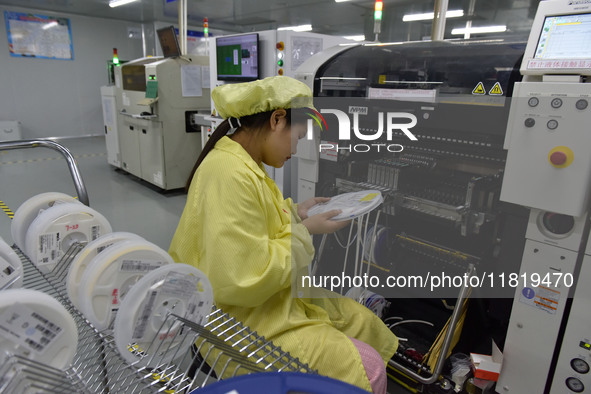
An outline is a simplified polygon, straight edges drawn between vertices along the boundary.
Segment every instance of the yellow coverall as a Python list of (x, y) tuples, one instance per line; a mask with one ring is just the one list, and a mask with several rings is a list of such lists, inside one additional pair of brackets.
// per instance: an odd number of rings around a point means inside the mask
[(226, 136), (219, 141), (197, 170), (188, 193), (186, 205), (169, 250), (175, 261), (193, 265), (204, 272), (212, 284), (216, 305), (229, 314), (323, 375), (348, 382), (369, 391), (371, 387), (357, 349), (347, 337), (354, 337), (374, 347), (386, 362), (391, 358), (398, 345), (397, 337), (370, 311), (350, 298), (294, 298), (291, 293), (292, 271), (306, 269), (312, 259), (314, 252), (311, 236), (298, 216), (295, 204), (289, 199), (285, 200), (275, 183), (241, 146)]

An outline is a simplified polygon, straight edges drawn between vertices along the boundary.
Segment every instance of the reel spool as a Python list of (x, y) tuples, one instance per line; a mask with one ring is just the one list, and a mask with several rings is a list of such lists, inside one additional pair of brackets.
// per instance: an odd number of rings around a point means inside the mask
[(341, 213), (331, 218), (331, 220), (340, 221), (353, 219), (363, 215), (373, 210), (383, 203), (384, 200), (380, 190), (362, 190), (364, 191), (353, 192), (341, 194), (333, 197), (327, 203), (320, 203), (313, 206), (308, 210), (308, 216), (312, 216), (318, 214), (337, 209), (341, 210)]
[[(364, 247), (364, 259), (373, 263), (381, 267), (387, 267), (390, 262), (387, 242), (391, 237), (391, 228), (381, 225), (373, 226), (375, 225), (370, 225), (366, 232)], [(375, 228), (375, 236), (374, 233), (374, 226)]]
[(20, 258), (6, 242), (0, 237), (0, 289), (17, 288), (22, 287), (24, 271)]
[(26, 254), (42, 273), (49, 273), (73, 243), (78, 242), (89, 242), (98, 238), (103, 234), (112, 232), (112, 228), (104, 216), (95, 210), (80, 203), (61, 203), (43, 211), (36, 217), (28, 228), (25, 243)]
[(66, 286), (68, 297), (75, 306), (80, 309), (78, 289), (84, 272), (94, 257), (101, 252), (111, 246), (119, 242), (129, 240), (142, 240), (143, 238), (139, 235), (127, 232), (113, 232), (101, 236), (93, 241), (89, 242), (75, 257), (70, 266), (66, 280)]
[(173, 358), (185, 355), (195, 340), (195, 333), (183, 327), (182, 323), (169, 315), (169, 312), (201, 325), (205, 325), (213, 304), (213, 292), (210, 283), (205, 275), (195, 267), (177, 263), (163, 266), (148, 273), (135, 284), (121, 303), (114, 325), (114, 336), (116, 345), (123, 358), (133, 365), (154, 367), (170, 362)]
[(25, 289), (10, 289), (1, 291), (0, 304), (0, 365), (3, 365), (9, 354), (17, 355), (63, 370), (69, 367), (76, 353), (78, 342), (78, 331), (74, 319), (61, 303), (52, 297), (40, 291)]
[(98, 330), (103, 330), (110, 327), (119, 308), (120, 302), (124, 300), (127, 294), (134, 284), (138, 282), (148, 272), (174, 262), (171, 256), (165, 251), (154, 244), (144, 240), (130, 240), (118, 242), (95, 256), (90, 262), (82, 275), (78, 289), (78, 294), (81, 311)]
[(34, 220), (40, 213), (42, 211), (52, 207), (57, 204), (67, 202), (81, 204), (78, 200), (66, 194), (58, 192), (49, 192), (39, 194), (30, 198), (20, 205), (13, 217), (11, 224), (11, 233), (14, 243), (25, 253), (25, 243), (27, 231), (29, 227)]

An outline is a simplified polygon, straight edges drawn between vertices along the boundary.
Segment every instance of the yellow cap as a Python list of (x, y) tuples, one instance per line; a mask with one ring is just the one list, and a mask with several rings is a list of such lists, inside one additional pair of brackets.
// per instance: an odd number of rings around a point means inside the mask
[(230, 117), (239, 118), (258, 113), (270, 111), (281, 108), (286, 109), (290, 108), (313, 107), (312, 92), (307, 85), (293, 78), (285, 76), (276, 76), (250, 82), (233, 84), (228, 84), (216, 87), (211, 94), (213, 100), (218, 113), (224, 119)]

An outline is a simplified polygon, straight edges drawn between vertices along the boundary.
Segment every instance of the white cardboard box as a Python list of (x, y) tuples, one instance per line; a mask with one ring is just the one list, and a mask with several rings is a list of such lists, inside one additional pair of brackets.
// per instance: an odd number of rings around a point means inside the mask
[(470, 353), (471, 360), (475, 378), (493, 381), (497, 381), (500, 373), (503, 357), (503, 355), (493, 339), (492, 344), (492, 355), (485, 355), (473, 353)]

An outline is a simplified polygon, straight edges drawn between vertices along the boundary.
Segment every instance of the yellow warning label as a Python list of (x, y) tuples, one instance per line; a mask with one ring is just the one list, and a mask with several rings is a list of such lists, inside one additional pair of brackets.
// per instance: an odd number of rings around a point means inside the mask
[(503, 92), (499, 82), (496, 82), (493, 87), (489, 92), (489, 95), (503, 95)]
[(14, 213), (8, 208), (4, 202), (0, 200), (0, 210), (1, 210), (11, 219), (13, 219), (14, 215)]
[(379, 75), (378, 83), (381, 84), (385, 84), (386, 80), (386, 75), (385, 75), (381, 74), (383, 75)]
[(486, 93), (486, 91), (482, 82), (479, 82), (475, 88), (473, 89), (472, 94), (477, 95), (485, 95)]
[(378, 197), (378, 193), (371, 193), (367, 195), (360, 199), (360, 201), (369, 201), (373, 200), (377, 195)]

